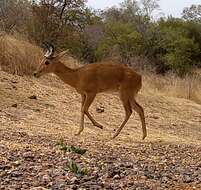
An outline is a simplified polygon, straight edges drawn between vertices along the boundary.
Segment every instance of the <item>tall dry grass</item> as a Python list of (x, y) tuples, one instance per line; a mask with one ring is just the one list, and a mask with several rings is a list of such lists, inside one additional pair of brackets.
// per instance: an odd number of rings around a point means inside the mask
[(0, 66), (1, 70), (5, 71), (12, 74), (23, 75), (31, 75), (35, 70), (41, 58), (42, 54), (40, 48), (29, 43), (24, 40), (19, 40), (12, 36), (11, 36), (1, 33), (0, 36)]
[(154, 94), (155, 93), (160, 93), (166, 96), (181, 98), (188, 99), (200, 104), (201, 104), (201, 71), (200, 73), (194, 74), (189, 75), (184, 78), (181, 78), (173, 74), (168, 74), (165, 76), (161, 76), (149, 73), (145, 73), (144, 76), (144, 80), (143, 91), (145, 92)]

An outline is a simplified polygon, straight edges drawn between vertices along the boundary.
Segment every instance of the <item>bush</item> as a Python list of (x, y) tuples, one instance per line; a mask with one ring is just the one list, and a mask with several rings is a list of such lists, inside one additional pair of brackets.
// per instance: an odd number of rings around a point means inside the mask
[(98, 48), (97, 47), (96, 55), (97, 59), (100, 59), (104, 57), (113, 55), (117, 56), (119, 55), (122, 61), (126, 63), (130, 64), (130, 59), (135, 55), (139, 55), (142, 49), (142, 37), (131, 24), (127, 23), (117, 22), (108, 22), (105, 26), (105, 34)]
[(201, 51), (199, 44), (195, 39), (194, 36), (190, 35), (190, 30), (186, 27), (186, 23), (182, 21), (178, 20), (169, 20), (165, 22), (162, 22), (160, 26), (159, 24), (160, 34), (160, 40), (158, 43), (158, 56), (161, 60), (162, 64), (164, 64), (164, 66), (167, 66), (175, 72), (181, 76), (185, 75), (186, 73), (190, 72), (192, 66), (196, 65), (196, 59), (198, 58)]

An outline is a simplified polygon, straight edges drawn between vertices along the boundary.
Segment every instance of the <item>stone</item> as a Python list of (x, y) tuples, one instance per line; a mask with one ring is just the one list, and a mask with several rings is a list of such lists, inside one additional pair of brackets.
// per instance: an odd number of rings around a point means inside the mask
[(14, 104), (12, 104), (11, 107), (17, 108), (18, 104), (16, 103)]
[(114, 179), (120, 179), (121, 178), (120, 175), (116, 174), (113, 178)]
[(31, 99), (37, 100), (37, 96), (35, 95), (33, 95), (28, 98)]

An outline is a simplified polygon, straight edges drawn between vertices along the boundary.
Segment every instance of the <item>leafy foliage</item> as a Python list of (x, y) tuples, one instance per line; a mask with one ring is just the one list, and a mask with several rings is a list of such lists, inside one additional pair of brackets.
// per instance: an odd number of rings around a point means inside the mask
[(201, 23), (201, 5), (197, 4), (199, 5), (191, 5), (191, 7), (188, 7), (184, 8), (182, 15), (182, 16), (185, 20), (198, 22)]
[(177, 19), (171, 19), (170, 17), (170, 19), (166, 21), (162, 21), (159, 24), (161, 39), (157, 45), (159, 49), (158, 53), (160, 58), (164, 64), (181, 76), (182, 76), (188, 72), (189, 72), (191, 67), (196, 64), (196, 61), (199, 57), (201, 50), (199, 46), (199, 43), (195, 40), (195, 36), (191, 34), (193, 33), (192, 32), (188, 26), (188, 24), (181, 20)]
[(130, 63), (129, 62), (129, 58), (140, 53), (142, 46), (142, 38), (141, 36), (135, 29), (131, 24), (119, 22), (110, 22), (105, 25), (105, 35), (100, 44), (100, 45), (97, 50), (96, 55), (98, 58), (106, 56), (111, 53), (113, 52), (111, 51), (117, 50), (117, 53), (120, 54), (120, 55), (124, 62)]

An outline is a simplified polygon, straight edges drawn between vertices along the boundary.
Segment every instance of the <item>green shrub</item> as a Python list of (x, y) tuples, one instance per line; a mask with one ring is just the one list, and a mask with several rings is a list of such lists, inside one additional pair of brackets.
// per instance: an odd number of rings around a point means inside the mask
[(78, 147), (72, 146), (74, 145), (68, 146), (66, 145), (64, 141), (64, 139), (60, 139), (56, 144), (58, 147), (59, 145), (59, 149), (65, 152), (72, 152), (83, 155), (84, 154), (85, 154), (87, 150), (86, 149), (82, 149)]
[(194, 36), (190, 35), (190, 30), (186, 27), (186, 23), (182, 21), (178, 20), (174, 20), (172, 21), (168, 21), (164, 22), (159, 25), (160, 31), (160, 40), (158, 44), (158, 49), (159, 49), (158, 53), (161, 60), (163, 64), (167, 66), (175, 72), (181, 76), (185, 75), (186, 73), (190, 72), (192, 66), (196, 65), (197, 61), (196, 61), (201, 51), (200, 50), (199, 43), (195, 40)]
[(114, 56), (119, 55), (121, 59), (125, 62), (129, 62), (132, 56), (140, 54), (142, 47), (143, 42), (142, 41), (142, 36), (136, 30), (132, 24), (120, 22), (115, 22), (109, 21), (105, 26), (105, 35), (96, 51), (96, 55), (97, 59), (101, 59), (103, 57), (114, 55)]
[(88, 173), (88, 172), (87, 168), (80, 168), (74, 161), (70, 160), (66, 165), (67, 170), (69, 170), (71, 172), (76, 174), (77, 175), (87, 175)]

